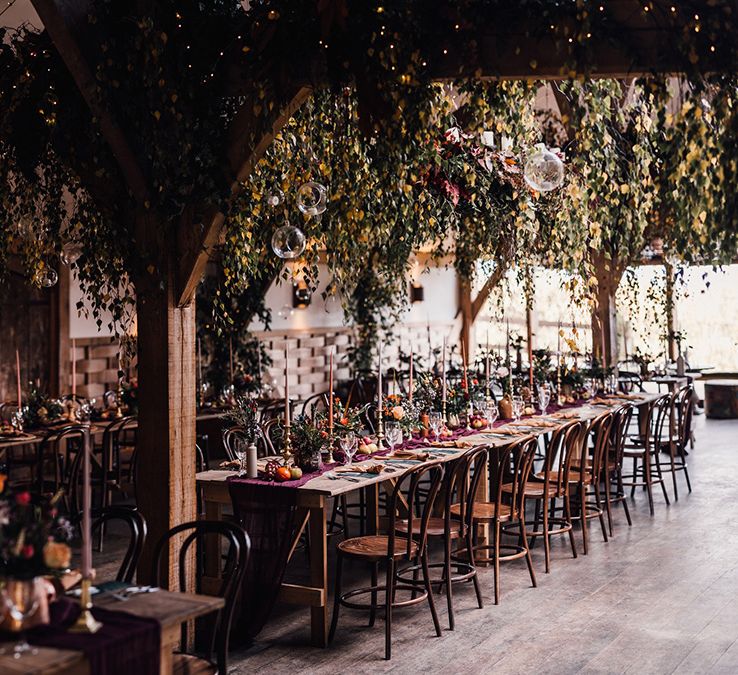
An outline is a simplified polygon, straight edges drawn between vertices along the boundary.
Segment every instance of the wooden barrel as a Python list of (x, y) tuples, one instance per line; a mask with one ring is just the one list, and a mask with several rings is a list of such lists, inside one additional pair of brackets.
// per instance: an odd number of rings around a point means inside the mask
[(724, 419), (734, 419), (738, 418), (738, 380), (708, 380), (704, 382), (705, 386), (705, 413), (707, 418)]

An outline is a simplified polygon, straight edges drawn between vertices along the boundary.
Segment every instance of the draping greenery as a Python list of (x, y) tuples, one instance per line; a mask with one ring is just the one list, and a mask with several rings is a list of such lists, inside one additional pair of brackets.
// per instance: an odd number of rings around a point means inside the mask
[[(222, 256), (223, 280), (215, 307), (226, 314), (232, 298), (252, 291), (255, 278), (275, 265), (268, 245), (273, 230), (287, 218), (308, 234), (308, 251), (295, 267), (276, 272), (288, 279), (299, 274), (314, 288), (322, 254), (350, 315), (362, 325), (363, 362), (377, 330), (400, 306), (409, 254), (423, 245), (438, 257), (451, 252), (462, 275), (473, 276), (479, 257), (495, 265), (545, 263), (583, 272), (585, 296), (592, 284), (593, 251), (624, 265), (634, 263), (647, 235), (661, 235), (670, 254), (690, 261), (723, 262), (736, 255), (736, 81), (731, 74), (704, 79), (698, 72), (719, 57), (722, 68), (735, 62), (728, 17), (718, 4), (681, 3), (672, 46), (690, 77), (679, 88), (675, 111), (673, 87), (661, 80), (632, 83), (581, 79), (594, 68), (592, 49), (598, 40), (617, 41), (621, 30), (608, 8), (590, 12), (586, 2), (455, 2), (430, 13), (424, 2), (376, 4), (256, 2), (247, 13), (235, 2), (155, 2), (147, 16), (136, 16), (127, 2), (95, 0), (88, 14), (75, 28), (99, 89), (133, 148), (150, 192), (144, 204), (138, 204), (110, 150), (46, 33), (3, 31), (0, 56), (0, 264), (18, 254), (34, 283), (42, 283), (46, 269), (57, 267), (63, 248), (77, 247), (82, 255), (71, 265), (96, 317), (110, 310), (114, 330), (125, 330), (135, 303), (133, 282), (168, 284), (165, 259), (173, 228), (188, 213), (194, 221), (213, 206), (227, 214)], [(479, 28), (492, 20), (504, 26), (526, 21), (529, 36), (553, 36), (553, 47), (569, 58), (571, 80), (560, 84), (568, 103), (567, 181), (558, 192), (543, 197), (526, 188), (519, 174), (527, 149), (550, 133), (550, 121), (535, 119), (533, 83), (479, 81)], [(226, 164), (229, 131), (246, 101), (254, 118), (264, 120), (279, 106), (290, 78), (333, 83), (293, 116), (233, 199)], [(329, 189), (329, 206), (321, 220), (301, 218), (293, 205), (294, 190), (310, 177)], [(445, 56), (468, 66), (442, 85), (431, 82)], [(642, 11), (660, 25), (672, 25), (668, 4), (645, 2)], [(499, 144), (486, 167), (478, 132), (493, 129)], [(134, 228), (142, 208), (152, 213), (160, 226), (153, 237)], [(277, 185), (287, 194), (287, 211), (269, 208), (265, 196)], [(499, 154), (502, 136), (512, 138), (511, 155)], [(242, 96), (243, 82), (253, 82), (252, 96)]]

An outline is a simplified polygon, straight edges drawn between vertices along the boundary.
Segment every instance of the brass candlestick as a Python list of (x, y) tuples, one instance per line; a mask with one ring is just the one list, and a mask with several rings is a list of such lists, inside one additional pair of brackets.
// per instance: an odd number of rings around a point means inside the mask
[(81, 612), (75, 623), (68, 630), (73, 633), (80, 633), (93, 634), (99, 631), (104, 625), (94, 618), (91, 611), (92, 607), (90, 588), (92, 581), (88, 578), (83, 578), (81, 582), (80, 598)]
[(377, 443), (378, 449), (382, 449), (384, 440), (385, 439), (382, 407), (381, 403), (378, 407), (378, 414), (377, 437)]
[(561, 380), (561, 357), (560, 353), (557, 353), (557, 404), (562, 405)]
[(335, 463), (335, 459), (333, 453), (334, 445), (335, 441), (334, 432), (331, 427), (329, 434), (329, 438), (328, 453), (327, 463), (331, 464)]
[(290, 463), (294, 456), (292, 452), (291, 438), (290, 434), (291, 424), (285, 424), (284, 431), (284, 441), (282, 453), (283, 461), (285, 466), (289, 466), (289, 462)]
[(443, 424), (447, 424), (448, 420), (447, 415), (447, 404), (446, 400), (442, 400), (442, 412)]

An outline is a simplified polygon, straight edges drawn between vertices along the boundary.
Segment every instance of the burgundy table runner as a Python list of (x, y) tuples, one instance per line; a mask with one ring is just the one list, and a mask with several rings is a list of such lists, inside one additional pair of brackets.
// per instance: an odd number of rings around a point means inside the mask
[(157, 620), (133, 615), (125, 612), (93, 607), (92, 615), (104, 625), (96, 634), (75, 634), (67, 630), (76, 620), (80, 611), (79, 602), (68, 598), (61, 598), (50, 605), (50, 623), (32, 628), (26, 635), (31, 645), (82, 651), (89, 662), (91, 675), (158, 675), (160, 671), (161, 637), (161, 626)]

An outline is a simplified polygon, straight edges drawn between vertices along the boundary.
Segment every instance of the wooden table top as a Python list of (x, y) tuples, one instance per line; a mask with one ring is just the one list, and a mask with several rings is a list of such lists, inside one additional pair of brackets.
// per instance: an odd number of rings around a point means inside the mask
[[(124, 611), (137, 616), (158, 619), (164, 632), (167, 628), (177, 627), (183, 622), (202, 616), (221, 608), (225, 603), (218, 597), (163, 591), (137, 594), (124, 601), (119, 601), (106, 592), (93, 597), (93, 605), (116, 611)], [(55, 675), (61, 673), (79, 675), (89, 673), (88, 663), (81, 651), (64, 650), (53, 648), (39, 647), (34, 655), (28, 654), (17, 660), (9, 655), (0, 655), (0, 673), (19, 674)], [(13, 642), (8, 642), (5, 647), (12, 649)]]
[[(561, 412), (570, 415), (575, 412), (577, 416), (557, 417), (555, 413), (546, 417), (539, 415), (527, 419), (551, 421), (549, 426), (534, 427), (526, 426), (526, 419), (522, 419), (519, 423), (511, 422), (502, 425), (505, 429), (517, 425), (522, 432), (518, 435), (497, 435), (492, 431), (484, 431), (456, 439), (464, 443), (466, 447), (450, 448), (429, 441), (427, 449), (433, 457), (424, 463), (441, 463), (455, 459), (476, 445), (502, 446), (524, 435), (541, 435), (551, 431), (557, 426), (576, 420), (592, 420), (611, 408), (604, 405), (585, 405), (569, 408)], [(347, 493), (363, 487), (401, 476), (405, 472), (419, 464), (416, 460), (388, 462), (385, 457), (378, 456), (361, 462), (355, 462), (355, 466), (367, 466), (379, 463), (395, 468), (393, 472), (384, 471), (379, 474), (362, 474), (357, 481), (344, 478), (330, 478), (327, 474), (323, 474), (296, 488), (301, 495), (313, 494), (330, 497)], [(200, 486), (217, 490), (224, 490), (227, 478), (234, 475), (234, 470), (219, 470), (202, 471), (195, 476)], [(627, 398), (616, 398), (616, 405), (631, 403), (637, 406), (658, 398), (658, 394), (640, 393)], [(281, 459), (281, 457), (267, 457), (259, 461), (260, 470), (271, 459)], [(272, 489), (287, 489), (274, 485)], [(265, 481), (264, 485), (271, 485)]]

